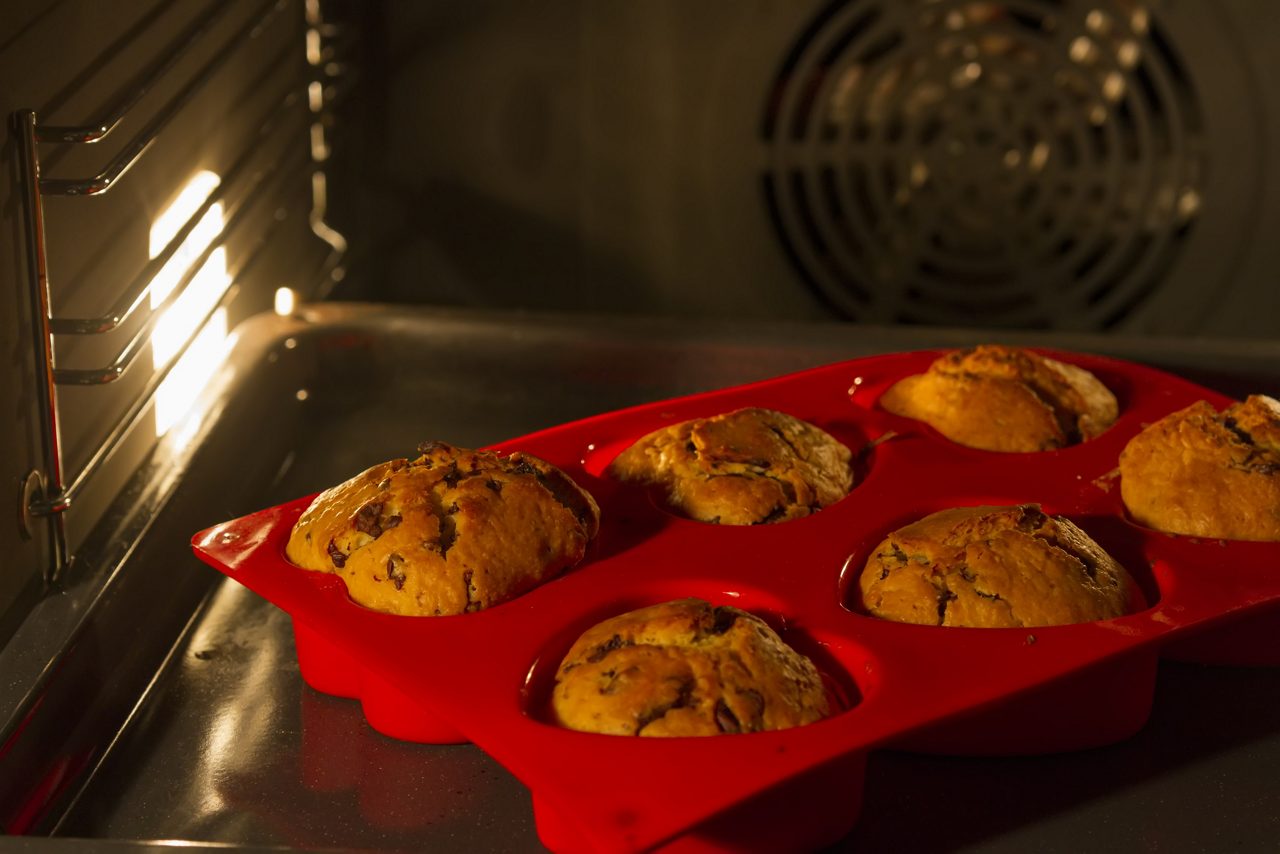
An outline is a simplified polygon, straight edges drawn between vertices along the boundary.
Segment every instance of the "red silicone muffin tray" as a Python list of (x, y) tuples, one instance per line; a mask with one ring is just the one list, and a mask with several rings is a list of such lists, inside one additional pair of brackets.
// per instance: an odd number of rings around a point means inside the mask
[[(1116, 470), (1119, 451), (1144, 425), (1200, 399), (1225, 406), (1224, 396), (1144, 366), (1080, 354), (1047, 353), (1093, 371), (1121, 402), (1118, 423), (1093, 441), (1051, 453), (1005, 454), (958, 447), (925, 425), (878, 409), (877, 398), (893, 381), (925, 369), (940, 352), (917, 352), (849, 361), (754, 384), (609, 413), (501, 443), (496, 450), (531, 452), (561, 467), (597, 497), (603, 515), (600, 533), (583, 564), (522, 597), (483, 612), (453, 617), (399, 617), (366, 610), (349, 599), (339, 577), (295, 568), (283, 555), (290, 528), (312, 499), (307, 497), (212, 527), (192, 540), (199, 557), (292, 615), (302, 677), (318, 691), (359, 699), (369, 724), (391, 737), (429, 743), (474, 742), (513, 772), (532, 792), (538, 830), (544, 844), (556, 851), (814, 848), (847, 834), (857, 817), (866, 751), (879, 746), (960, 754), (1026, 754), (1083, 748), (1121, 740), (1141, 728), (1149, 713), (1159, 655), (1226, 664), (1280, 665), (1280, 543), (1231, 542), (1170, 536), (1144, 529), (1125, 518)], [(741, 607), (763, 617), (822, 670), (837, 711), (820, 723), (784, 731), (704, 738), (648, 739), (577, 733), (553, 726), (546, 711), (557, 665), (578, 634), (601, 619), (641, 606), (688, 596)], [(1122, 562), (1142, 585), (1150, 607), (1124, 618), (1078, 625), (1024, 629), (973, 629), (913, 626), (876, 620), (861, 612), (856, 578), (871, 550), (893, 529), (947, 506), (1034, 502), (1077, 523)], [(774, 408), (817, 424), (860, 453), (858, 483), (841, 502), (799, 521), (750, 527), (714, 526), (678, 517), (646, 490), (607, 479), (607, 463), (634, 440), (658, 427), (747, 406)]]

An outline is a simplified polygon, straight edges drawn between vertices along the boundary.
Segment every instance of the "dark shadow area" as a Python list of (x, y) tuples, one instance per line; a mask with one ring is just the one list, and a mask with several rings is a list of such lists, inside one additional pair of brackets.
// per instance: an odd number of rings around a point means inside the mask
[[(1055, 756), (993, 759), (932, 757), (884, 751), (871, 755), (862, 819), (851, 835), (831, 851), (980, 851), (989, 852), (1119, 850), (1197, 851), (1224, 850), (1269, 851), (1280, 836), (1280, 778), (1261, 779), (1242, 770), (1250, 756), (1280, 742), (1280, 679), (1274, 669), (1220, 668), (1162, 662), (1153, 711), (1148, 724), (1132, 738), (1109, 747)], [(1206, 775), (1221, 781), (1219, 786), (1193, 786), (1187, 780)]]

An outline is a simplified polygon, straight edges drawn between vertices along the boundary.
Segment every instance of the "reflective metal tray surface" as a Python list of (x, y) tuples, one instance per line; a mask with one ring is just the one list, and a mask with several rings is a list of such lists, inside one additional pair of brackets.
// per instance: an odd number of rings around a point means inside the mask
[[(30, 617), (0, 655), (8, 758), (0, 757), (0, 804), (8, 821), (52, 779), (57, 792), (23, 835), (0, 839), (2, 850), (167, 850), (166, 840), (239, 848), (539, 851), (527, 790), (475, 747), (408, 745), (377, 734), (364, 722), (358, 703), (318, 694), (301, 684), (287, 616), (199, 563), (186, 547), (191, 533), (209, 524), (327, 487), (382, 459), (404, 455), (430, 437), (473, 447), (630, 404), (746, 382), (859, 355), (988, 341), (990, 333), (829, 325), (710, 324), (532, 315), (500, 315), (330, 304), (299, 318), (258, 318), (241, 328), (225, 385), (206, 394), (210, 416), (172, 491), (122, 508), (107, 524), (73, 585)], [(861, 821), (839, 850), (881, 851), (1273, 850), (1280, 824), (1280, 670), (1203, 667), (1162, 663), (1152, 719), (1137, 736), (1113, 747), (1057, 756), (1009, 759), (938, 758), (885, 751), (871, 755)], [(1152, 364), (1237, 396), (1253, 391), (1280, 395), (1280, 345), (1001, 333), (999, 340), (1110, 354)], [(134, 549), (118, 545), (130, 533), (143, 535)]]

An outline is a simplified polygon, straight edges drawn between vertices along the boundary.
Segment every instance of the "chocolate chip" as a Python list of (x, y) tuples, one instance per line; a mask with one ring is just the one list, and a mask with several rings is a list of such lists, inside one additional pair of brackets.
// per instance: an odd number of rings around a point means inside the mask
[(397, 591), (402, 589), (407, 577), (400, 565), (406, 561), (399, 553), (394, 553), (388, 557), (387, 564), (387, 576), (393, 583)]
[(718, 606), (713, 609), (713, 620), (710, 632), (715, 635), (721, 635), (728, 631), (735, 623), (738, 618), (738, 614), (736, 610), (725, 606)]
[(442, 478), (447, 487), (452, 488), (456, 487), (458, 482), (464, 477), (459, 470), (455, 460), (446, 471)]
[(539, 470), (525, 459), (521, 457), (511, 469), (511, 473), (515, 474), (530, 475), (536, 476), (540, 474)]
[(396, 527), (401, 523), (402, 519), (401, 514), (395, 514), (384, 519), (381, 523), (382, 528), (385, 530), (391, 529)]
[(949, 602), (958, 598), (956, 595), (946, 588), (938, 590), (937, 614), (938, 616), (938, 625), (943, 625), (945, 622), (945, 618)]
[(344, 567), (347, 555), (339, 550), (333, 540), (328, 543), (327, 552), (331, 559), (335, 567), (340, 569)]
[(357, 530), (374, 538), (381, 536), (382, 530), (378, 520), (384, 506), (382, 502), (372, 501), (367, 503), (358, 510), (354, 518), (355, 526)]
[(485, 486), (496, 494), (501, 494), (503, 483), (492, 478), (488, 478), (485, 482)]
[(671, 702), (652, 707), (637, 717), (637, 726), (635, 734), (639, 735), (642, 730), (654, 721), (665, 716), (669, 711), (689, 707), (695, 685), (691, 677), (680, 680), (676, 699)]
[[(611, 695), (617, 691), (618, 674), (616, 670), (610, 669), (602, 673), (601, 677), (607, 681), (599, 687), (598, 692), (602, 695)], [(569, 668), (565, 668), (564, 672), (568, 672)]]
[[(442, 557), (446, 557), (448, 552), (456, 542), (457, 536), (457, 529), (454, 520), (446, 516), (441, 518), (440, 523), (441, 532), (438, 547)], [(456, 506), (454, 512), (456, 512)]]
[(786, 514), (787, 510), (783, 505), (777, 505), (764, 517), (752, 524), (769, 524), (777, 522), (783, 519)]
[(1038, 529), (1044, 525), (1047, 520), (1047, 516), (1043, 513), (1039, 507), (1032, 505), (1024, 505), (1019, 508), (1019, 515), (1015, 524), (1017, 529), (1024, 532), (1033, 531)]
[(601, 661), (611, 652), (630, 644), (619, 635), (615, 634), (605, 643), (597, 646), (586, 659), (589, 663), (595, 663)]
[(718, 699), (715, 704), (714, 713), (716, 724), (721, 733), (732, 734), (736, 734), (741, 732), (741, 726), (739, 720), (723, 699)]
[(1250, 433), (1238, 425), (1235, 419), (1231, 417), (1227, 417), (1223, 419), (1223, 424), (1225, 428), (1236, 436), (1243, 444), (1251, 446), (1256, 443)]

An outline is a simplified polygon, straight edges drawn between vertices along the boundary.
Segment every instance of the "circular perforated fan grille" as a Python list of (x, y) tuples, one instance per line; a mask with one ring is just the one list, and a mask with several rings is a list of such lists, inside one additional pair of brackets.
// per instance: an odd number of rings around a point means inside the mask
[(1009, 0), (997, 3), (914, 0), (836, 0), (821, 11), (786, 56), (766, 108), (763, 130), (771, 154), (764, 178), (765, 199), (784, 246), (800, 274), (845, 315), (864, 320), (1044, 327), (1105, 328), (1120, 322), (1153, 291), (1171, 265), (1200, 208), (1205, 165), (1201, 116), (1193, 86), (1165, 34), (1146, 6), (1125, 0)]

